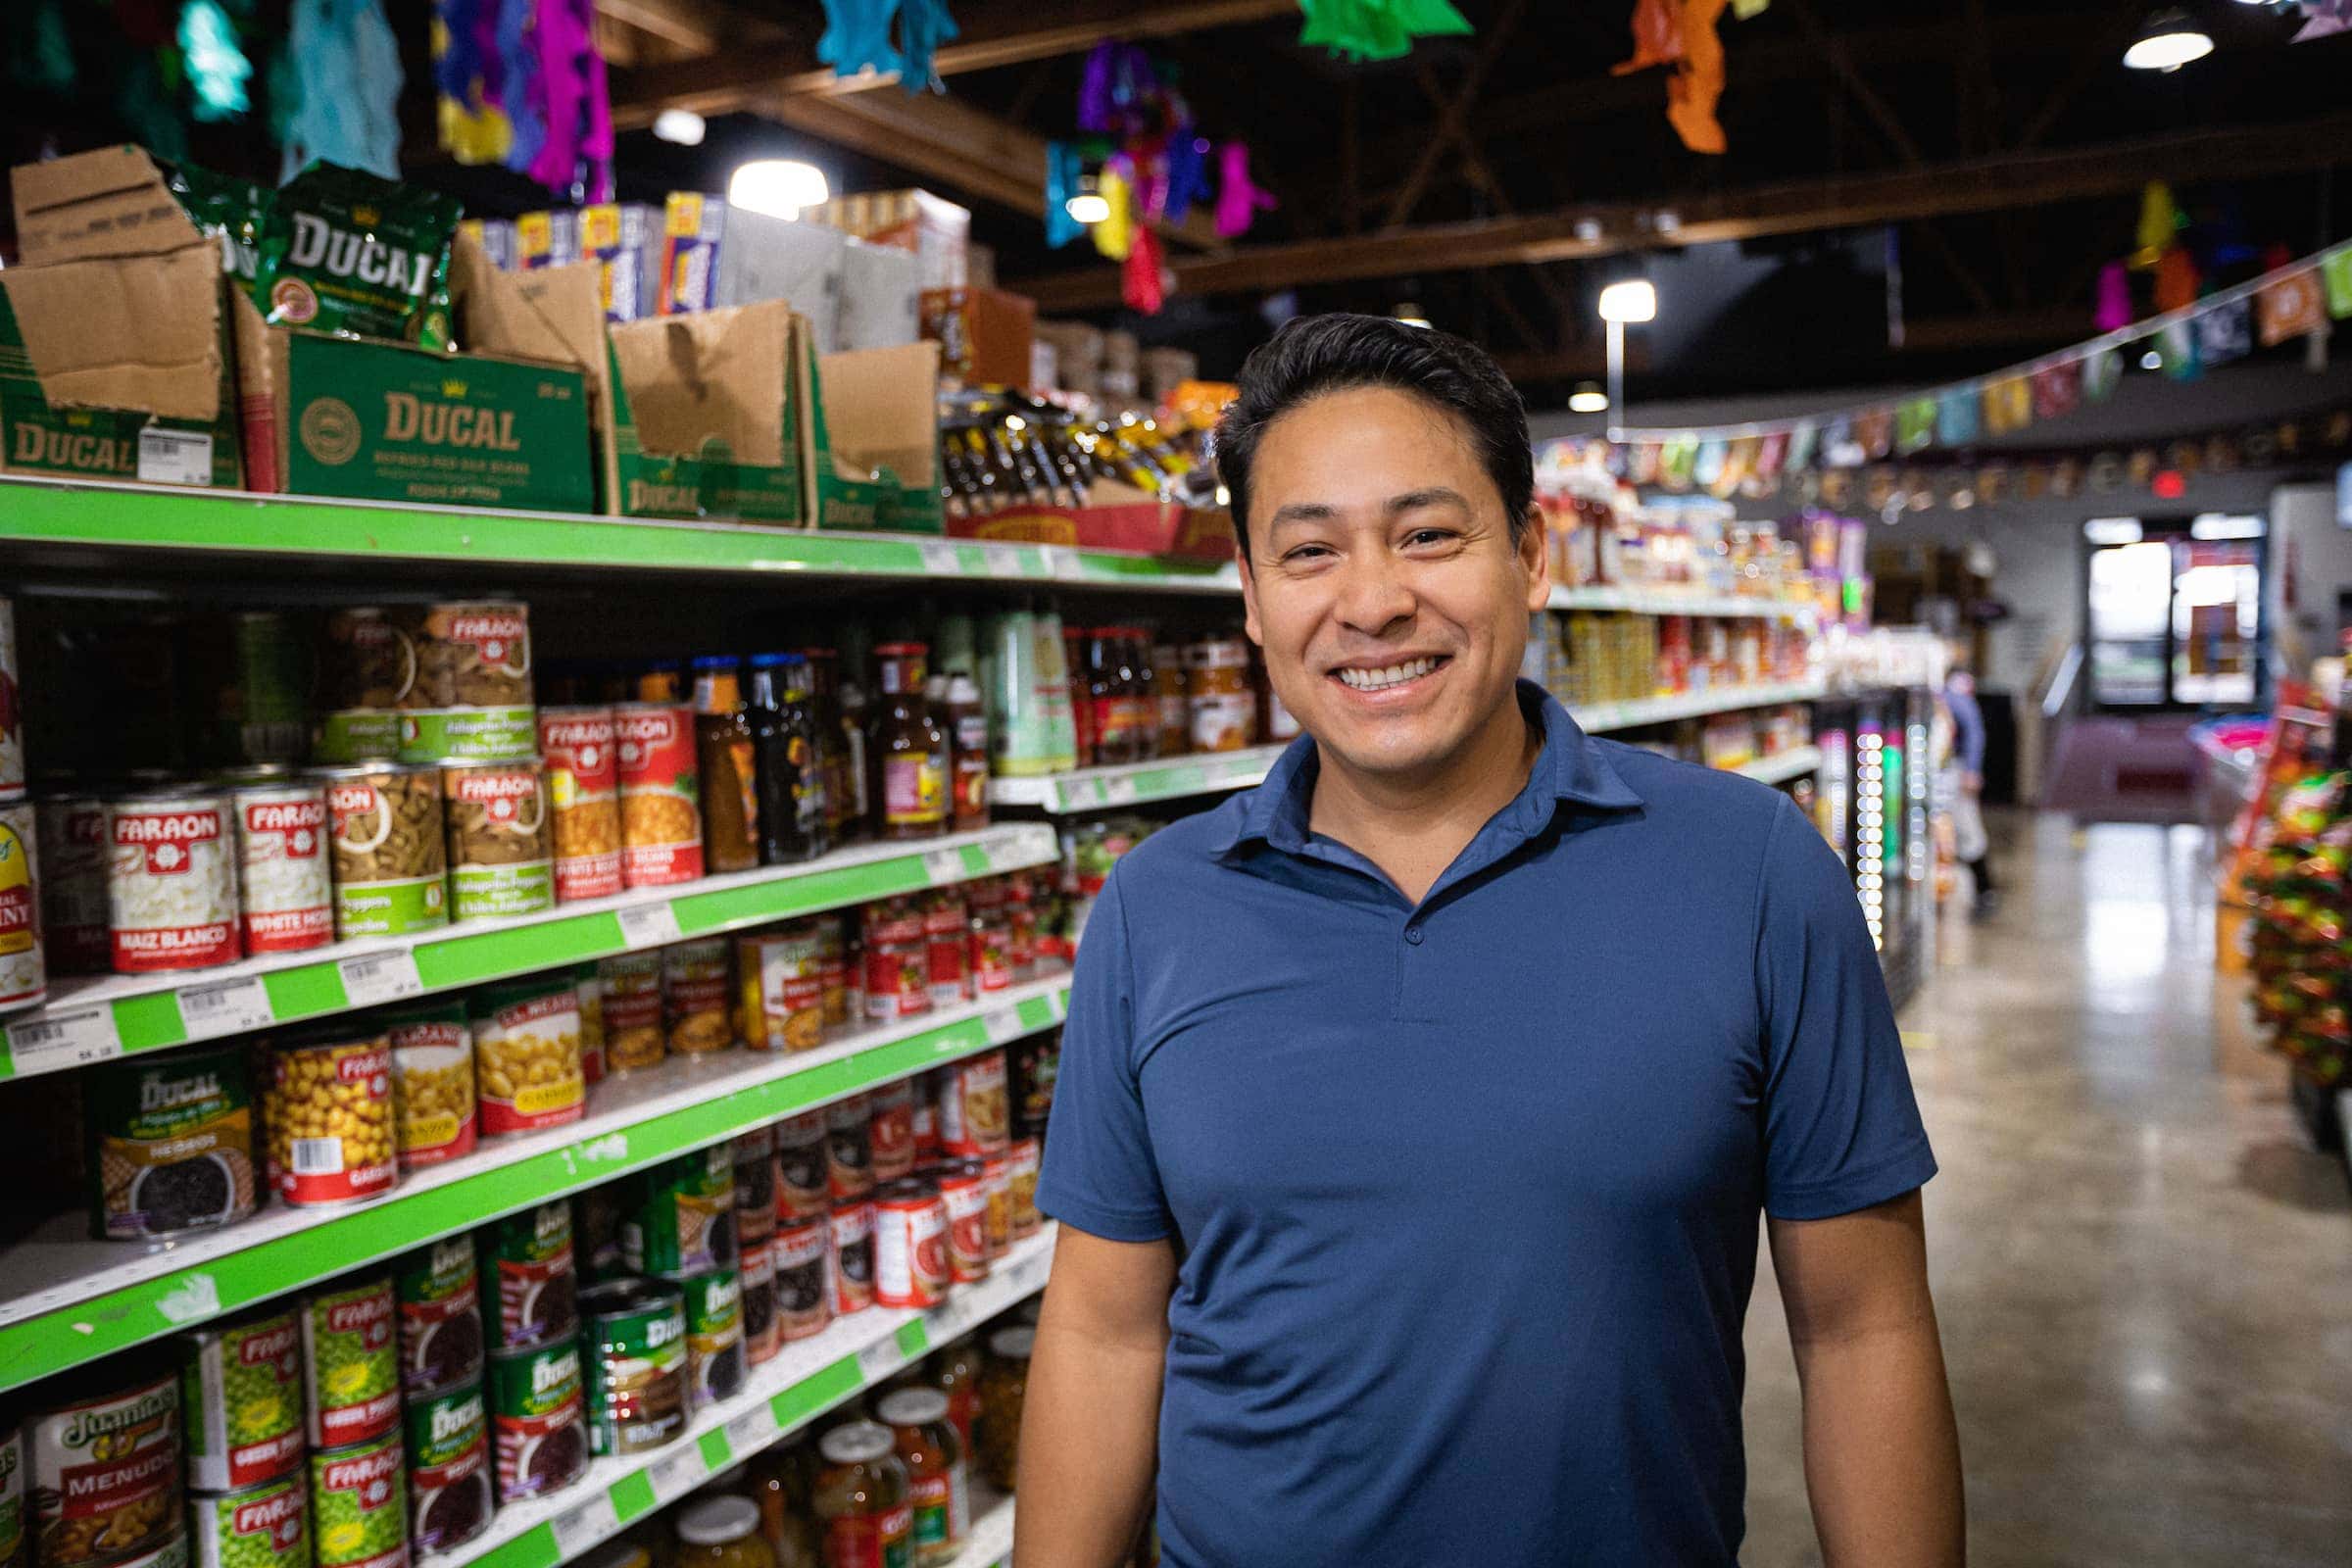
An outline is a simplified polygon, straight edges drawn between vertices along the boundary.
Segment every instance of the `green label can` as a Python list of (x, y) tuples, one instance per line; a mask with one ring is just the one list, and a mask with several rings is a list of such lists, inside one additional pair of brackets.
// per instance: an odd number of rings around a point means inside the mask
[(580, 1293), (590, 1443), (597, 1454), (631, 1454), (662, 1446), (682, 1432), (687, 1412), (686, 1331), (681, 1292), (675, 1287), (640, 1280), (615, 1280), (592, 1287)]
[(297, 1472), (251, 1488), (216, 1495), (192, 1495), (189, 1500), (189, 1522), (196, 1568), (311, 1568), (310, 1502), (297, 1452)]
[[(200, 1493), (237, 1493), (299, 1471), (305, 1448), (301, 1331), (296, 1312), (287, 1310), (196, 1331), (181, 1336), (181, 1408), (189, 1486)], [(200, 1528), (197, 1550), (200, 1557), (205, 1549)]]
[(537, 746), (535, 707), (423, 709), (405, 710), (397, 715), (396, 743), (400, 759), (406, 761), (495, 760), (533, 751)]
[(734, 1176), (731, 1145), (723, 1143), (666, 1159), (634, 1179), (632, 1209), (620, 1231), (623, 1260), (631, 1271), (677, 1279), (734, 1266), (739, 1258), (734, 1207)]
[(92, 1236), (101, 1240), (152, 1239), (223, 1225), (253, 1213), (256, 1203), (254, 1113), (245, 1046), (241, 1044), (174, 1052), (149, 1059), (106, 1063), (91, 1068), (86, 1079), (86, 1159)]
[(483, 1370), (484, 1343), (476, 1255), (471, 1236), (461, 1233), (406, 1255), (396, 1268), (395, 1289), (401, 1343), (401, 1382), (409, 1395), (477, 1385)]
[(452, 763), (442, 769), (453, 920), (536, 913), (555, 907), (551, 832), (544, 770), (535, 755), (500, 760)]
[(733, 1269), (720, 1269), (690, 1278), (682, 1283), (687, 1335), (689, 1402), (697, 1410), (730, 1397), (742, 1390), (747, 1372), (740, 1277)]
[(501, 1506), (559, 1490), (578, 1479), (589, 1459), (580, 1355), (576, 1341), (565, 1342), (493, 1356), (490, 1389), (498, 1495)]
[(494, 1509), (487, 1418), (482, 1387), (479, 1383), (409, 1401), (405, 1425), (409, 1465), (410, 1540), (415, 1551), (422, 1556), (445, 1551), (479, 1536), (489, 1523)]
[(302, 1326), (308, 1371), (307, 1386), (308, 1433), (313, 1448), (325, 1449), (369, 1444), (390, 1434), (396, 1448), (401, 1400), (394, 1291), (390, 1277), (379, 1276), (337, 1290), (311, 1295), (303, 1303)]
[(324, 769), (333, 856), (336, 933), (339, 939), (414, 933), (447, 924), (446, 845), (438, 768), (374, 761)]
[(313, 746), (313, 760), (324, 763), (348, 763), (395, 758), (400, 744), (400, 720), (396, 710), (372, 709), (348, 709), (324, 712), (318, 719)]
[(346, 1447), (314, 1451), (310, 1458), (315, 1568), (403, 1568), (407, 1560), (407, 1493), (403, 1442), (397, 1429), (369, 1442)]
[(501, 1350), (571, 1341), (578, 1324), (576, 1269), (569, 1200), (561, 1198), (499, 1219), (484, 1230), (482, 1244), (482, 1293), (492, 1314), (492, 1343)]

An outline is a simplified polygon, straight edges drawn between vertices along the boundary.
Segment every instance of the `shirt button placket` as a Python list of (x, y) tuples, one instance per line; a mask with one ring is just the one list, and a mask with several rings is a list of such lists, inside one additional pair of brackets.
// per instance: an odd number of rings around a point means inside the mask
[(1438, 999), (1431, 995), (1432, 959), (1426, 948), (1426, 929), (1418, 916), (1411, 916), (1403, 926), (1398, 954), (1398, 1018), (1405, 1020), (1436, 1021)]

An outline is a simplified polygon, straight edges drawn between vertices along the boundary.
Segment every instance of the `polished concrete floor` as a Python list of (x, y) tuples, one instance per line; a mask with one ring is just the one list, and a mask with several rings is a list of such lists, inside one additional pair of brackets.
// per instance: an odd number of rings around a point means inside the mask
[[(1972, 1552), (1977, 1568), (2352, 1565), (2352, 1208), (2341, 1165), (2305, 1148), (2284, 1103), (2281, 1067), (2251, 1043), (2238, 979), (2215, 973), (2215, 921), (2201, 831), (2107, 824), (2077, 833), (2064, 818), (2019, 816), (1995, 827), (2005, 904), (1989, 922), (1946, 927), (1941, 966), (1903, 1015), (1911, 1071), (1941, 1170), (1926, 1194), (1931, 1268), (1962, 1435)], [(1802, 1487), (1797, 1393), (1778, 1293), (1765, 1270), (1748, 1323), (1749, 1568), (1819, 1564)]]

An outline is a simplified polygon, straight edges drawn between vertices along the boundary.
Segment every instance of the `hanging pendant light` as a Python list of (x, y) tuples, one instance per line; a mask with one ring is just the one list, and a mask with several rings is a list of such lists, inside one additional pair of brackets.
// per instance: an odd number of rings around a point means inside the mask
[(2181, 10), (2173, 7), (2153, 13), (2135, 40), (2126, 50), (2123, 64), (2132, 69), (2170, 73), (2214, 51), (2213, 39)]

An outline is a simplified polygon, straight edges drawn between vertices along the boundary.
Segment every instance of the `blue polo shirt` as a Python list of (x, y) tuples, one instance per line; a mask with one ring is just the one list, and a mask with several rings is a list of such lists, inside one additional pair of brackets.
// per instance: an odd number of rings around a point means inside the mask
[(1734, 1564), (1743, 1530), (1742, 1320), (1753, 1279), (1761, 1211), (1793, 1221), (1835, 1216), (1910, 1193), (1935, 1173), (1877, 960), (1843, 866), (1792, 804), (1763, 785), (1586, 736), (1558, 704), (1522, 682), (1519, 700), (1545, 739), (1527, 787), (1491, 819), (1417, 906), (1363, 857), (1307, 829), (1318, 754), (1302, 737), (1258, 788), (1152, 835), (1116, 865), (1083, 935), (1038, 1201), (1067, 1225), (1116, 1241), (1175, 1240), (1180, 1255), (1160, 1423), (1159, 1533), (1171, 1568)]

